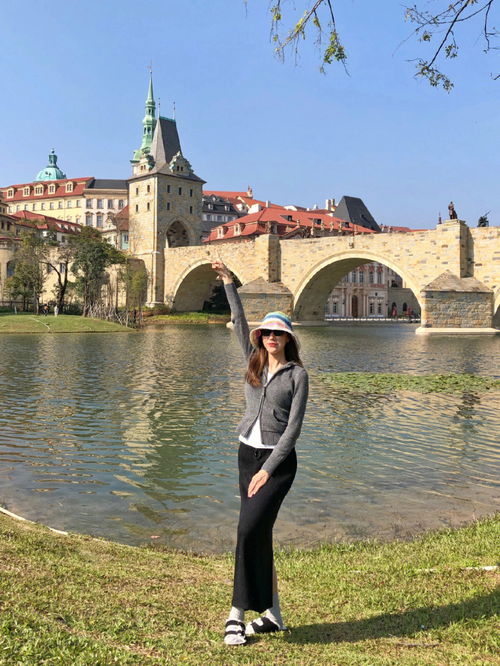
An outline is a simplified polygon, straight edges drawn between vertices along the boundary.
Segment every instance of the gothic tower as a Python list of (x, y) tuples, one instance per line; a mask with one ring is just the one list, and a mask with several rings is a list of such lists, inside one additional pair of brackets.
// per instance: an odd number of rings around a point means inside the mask
[[(204, 181), (195, 174), (188, 160), (183, 156), (175, 120), (160, 116), (155, 120), (155, 105), (153, 94), (152, 80), (150, 80), (148, 98), (146, 105), (146, 115), (143, 121), (144, 130), (141, 148), (134, 153), (133, 174), (129, 181), (129, 247), (132, 254), (143, 260), (149, 275), (148, 304), (164, 303), (165, 250), (172, 247), (197, 245), (201, 243), (202, 199), (202, 188)], [(148, 146), (148, 129), (154, 127), (151, 141)]]

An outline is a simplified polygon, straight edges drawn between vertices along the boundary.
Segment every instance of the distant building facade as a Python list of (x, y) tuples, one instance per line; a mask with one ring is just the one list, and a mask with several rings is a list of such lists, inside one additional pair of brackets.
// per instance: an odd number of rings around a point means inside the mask
[(75, 223), (103, 229), (105, 218), (111, 213), (116, 214), (127, 205), (127, 184), (126, 180), (86, 178), (67, 178), (57, 165), (57, 155), (52, 151), (49, 156), (49, 164), (38, 173), (34, 181), (0, 188), (0, 192), (10, 214), (26, 211), (44, 214)]

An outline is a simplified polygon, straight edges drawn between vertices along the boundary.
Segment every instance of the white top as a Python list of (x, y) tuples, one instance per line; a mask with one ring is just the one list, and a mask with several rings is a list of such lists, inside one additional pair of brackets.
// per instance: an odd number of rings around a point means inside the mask
[[(252, 428), (247, 438), (242, 435), (239, 436), (239, 441), (254, 448), (265, 449), (271, 449), (275, 447), (271, 446), (267, 446), (263, 445), (261, 435), (260, 420), (260, 416), (259, 416), (252, 427)], [(272, 377), (275, 373), (268, 372), (266, 384), (267, 385)]]

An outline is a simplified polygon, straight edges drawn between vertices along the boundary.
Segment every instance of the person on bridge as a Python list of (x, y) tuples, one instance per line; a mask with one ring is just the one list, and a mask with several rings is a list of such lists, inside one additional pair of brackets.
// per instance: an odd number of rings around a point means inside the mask
[[(272, 531), (280, 507), (293, 482), (297, 467), (295, 444), (301, 430), (308, 396), (308, 376), (299, 355), (299, 345), (288, 316), (281, 312), (269, 312), (258, 327), (250, 331), (239, 296), (228, 268), (220, 261), (215, 261), (212, 266), (224, 283), (235, 331), (248, 363), (245, 378), (246, 411), (238, 427), (240, 445), (238, 452), (239, 482), (241, 503), (236, 546), (232, 606), (226, 623), (224, 640), (227, 645), (239, 645), (247, 643), (247, 636), (286, 630), (281, 614), (273, 555)], [(245, 626), (244, 620), (245, 610), (252, 610), (263, 615)]]

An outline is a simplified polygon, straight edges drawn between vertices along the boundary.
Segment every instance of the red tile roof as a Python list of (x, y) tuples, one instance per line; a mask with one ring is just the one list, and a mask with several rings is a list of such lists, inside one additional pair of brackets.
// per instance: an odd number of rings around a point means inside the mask
[[(276, 233), (283, 238), (293, 234), (298, 230), (311, 233), (313, 229), (318, 232), (324, 231), (329, 232), (335, 232), (344, 231), (356, 233), (375, 233), (373, 231), (357, 225), (350, 224), (346, 227), (346, 222), (329, 214), (321, 213), (317, 211), (291, 211), (282, 207), (270, 206), (259, 211), (245, 216), (233, 221), (218, 226), (212, 229), (210, 234), (204, 242), (220, 241), (230, 239), (270, 233), (270, 225), (275, 224)], [(240, 233), (235, 233), (236, 225), (239, 225)], [(223, 236), (219, 235), (219, 229), (223, 229)]]
[[(3, 203), (8, 204), (14, 201), (21, 201), (34, 198), (42, 200), (71, 196), (82, 196), (88, 182), (93, 181), (92, 177), (85, 178), (63, 179), (58, 180), (33, 182), (8, 186), (0, 188), (3, 198)], [(43, 186), (44, 189), (43, 194), (37, 195), (34, 194), (34, 188), (37, 186)], [(66, 183), (73, 183), (73, 192), (66, 192)], [(49, 194), (49, 185), (56, 185), (55, 193)], [(26, 187), (30, 187), (30, 195), (24, 195), (22, 190)], [(14, 189), (14, 197), (8, 197), (7, 193), (9, 189)]]
[(62, 220), (41, 214), (29, 211), (19, 211), (12, 214), (12, 217), (31, 222), (37, 229), (46, 230), (58, 231), (62, 233), (76, 234), (81, 231), (82, 225), (72, 222)]

